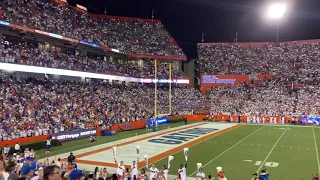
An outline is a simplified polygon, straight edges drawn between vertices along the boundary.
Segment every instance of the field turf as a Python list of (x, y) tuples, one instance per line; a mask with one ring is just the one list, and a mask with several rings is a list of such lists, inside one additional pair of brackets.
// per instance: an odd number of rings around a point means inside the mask
[[(319, 155), (318, 151), (320, 143), (320, 128), (316, 127), (309, 127), (280, 125), (276, 126), (266, 125), (244, 125), (205, 141), (199, 143), (189, 148), (189, 155), (188, 160), (187, 175), (191, 177), (195, 177), (196, 171), (196, 163), (202, 163), (204, 172), (206, 176), (210, 174), (216, 177), (216, 167), (222, 167), (228, 180), (251, 180), (253, 172), (259, 172), (265, 167), (270, 174), (269, 179), (274, 180), (307, 180), (312, 179), (312, 174), (316, 173), (319, 174)], [(174, 159), (171, 164), (170, 174), (175, 175), (180, 164), (184, 162), (184, 153), (181, 151), (173, 155)], [(162, 165), (167, 165), (167, 158), (157, 162), (156, 165), (159, 169)]]

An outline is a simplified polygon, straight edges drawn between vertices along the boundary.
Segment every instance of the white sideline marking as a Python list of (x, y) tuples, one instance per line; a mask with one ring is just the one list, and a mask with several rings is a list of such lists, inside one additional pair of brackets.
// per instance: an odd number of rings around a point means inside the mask
[[(208, 162), (201, 167), (204, 168), (204, 167), (212, 162), (227, 152), (233, 148), (237, 145), (241, 143), (243, 141), (248, 138), (252, 135), (259, 131), (260, 130), (266, 126), (262, 126), (262, 127), (258, 129), (242, 139), (232, 146), (227, 149), (223, 152)], [(191, 174), (187, 177), (189, 177), (195, 174), (196, 172), (197, 174), (197, 170), (195, 171)]]
[(320, 168), (319, 157), (317, 145), (316, 138), (314, 130), (314, 127), (313, 129), (313, 133), (315, 146), (316, 152), (317, 162), (319, 174), (320, 174)]
[(280, 136), (276, 142), (273, 147), (268, 154), (264, 160), (261, 164), (260, 166), (256, 172), (259, 172), (262, 167), (262, 165), (263, 167), (265, 163), (268, 158), (278, 143), (287, 130), (288, 129), (285, 129), (281, 136)]

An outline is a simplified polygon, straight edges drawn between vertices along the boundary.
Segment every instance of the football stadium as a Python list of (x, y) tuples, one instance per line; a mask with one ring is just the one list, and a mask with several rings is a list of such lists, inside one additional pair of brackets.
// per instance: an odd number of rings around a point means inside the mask
[(122, 0), (117, 1), (65, 0), (1, 0), (0, 5), (0, 117), (0, 180), (181, 180), (317, 180), (320, 173), (319, 151), (320, 139), (320, 83), (319, 79), (320, 55), (318, 20), (319, 1), (257, 1), (253, 2), (232, 0), (198, 1), (185, 0), (154, 2), (142, 0), (138, 2)]

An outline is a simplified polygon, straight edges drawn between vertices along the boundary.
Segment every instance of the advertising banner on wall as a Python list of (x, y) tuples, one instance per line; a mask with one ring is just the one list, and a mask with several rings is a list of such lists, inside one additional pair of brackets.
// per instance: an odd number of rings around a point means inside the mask
[(91, 128), (93, 129), (81, 129), (74, 131), (66, 131), (58, 133), (52, 134), (52, 139), (55, 139), (61, 141), (68, 141), (72, 140), (79, 139), (92, 136), (95, 136), (97, 132), (96, 128)]
[(250, 81), (249, 75), (202, 75), (201, 78), (201, 88), (204, 93), (208, 88), (220, 86), (225, 86), (232, 85), (245, 82), (245, 83), (249, 83)]
[(136, 129), (144, 128), (146, 124), (146, 120), (139, 120), (141, 121), (127, 122), (119, 124), (116, 124), (112, 125), (111, 129), (114, 131), (118, 132), (123, 131), (135, 130)]

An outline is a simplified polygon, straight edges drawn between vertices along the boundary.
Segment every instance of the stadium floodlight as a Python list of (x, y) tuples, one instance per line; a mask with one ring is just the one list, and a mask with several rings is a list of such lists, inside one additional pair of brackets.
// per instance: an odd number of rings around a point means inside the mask
[(268, 10), (268, 16), (273, 19), (278, 19), (282, 18), (286, 10), (286, 5), (284, 4), (276, 3), (278, 4), (274, 4), (270, 5), (269, 9)]
[(276, 19), (277, 23), (277, 33), (276, 38), (277, 36), (277, 42), (279, 42), (279, 21), (283, 16), (286, 10), (286, 5), (282, 3), (275, 3), (277, 4), (272, 4), (270, 5), (267, 13), (269, 18), (274, 19)]

